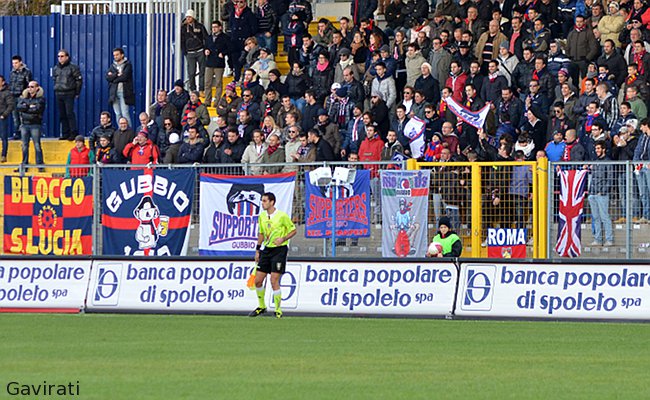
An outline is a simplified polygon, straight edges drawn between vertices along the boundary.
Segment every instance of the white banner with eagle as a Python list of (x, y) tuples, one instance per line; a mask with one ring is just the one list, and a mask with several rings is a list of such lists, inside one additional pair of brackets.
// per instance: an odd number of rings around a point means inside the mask
[(261, 202), (262, 195), (267, 192), (275, 193), (276, 199), (275, 208), (286, 212), (291, 218), (296, 176), (295, 172), (282, 174), (258, 176), (240, 176), (201, 174), (200, 179), (200, 226), (199, 255), (244, 256), (254, 256), (258, 233), (258, 215), (262, 211)]

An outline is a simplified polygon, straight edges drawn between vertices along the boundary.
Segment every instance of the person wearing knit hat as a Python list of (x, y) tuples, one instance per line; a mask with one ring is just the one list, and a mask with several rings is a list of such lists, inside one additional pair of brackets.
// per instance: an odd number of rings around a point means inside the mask
[(347, 97), (348, 93), (348, 87), (346, 86), (342, 86), (344, 87), (337, 88), (335, 93), (337, 97), (342, 98), (343, 98)]
[(428, 62), (424, 62), (420, 67), (421, 74), (416, 80), (414, 84), (414, 89), (421, 91), (425, 94), (425, 98), (426, 102), (433, 104), (437, 104), (440, 100), (440, 87), (438, 81), (434, 79), (431, 74), (432, 70), (432, 66)]
[(205, 44), (209, 37), (209, 35), (204, 25), (196, 19), (194, 10), (188, 9), (180, 28), (180, 35), (181, 49), (187, 63), (187, 73), (190, 78), (188, 87), (190, 91), (197, 89), (196, 77), (198, 71), (198, 88), (203, 93), (205, 89), (205, 70), (206, 66), (205, 49)]
[(179, 117), (185, 105), (189, 102), (189, 93), (185, 89), (183, 80), (179, 79), (174, 82), (174, 86), (173, 90), (169, 92), (168, 97), (168, 101), (175, 107)]
[(438, 230), (431, 243), (439, 243), (442, 247), (442, 251), (435, 255), (427, 254), (428, 257), (460, 257), (462, 253), (463, 247), (461, 238), (454, 231), (449, 217), (444, 216), (439, 219), (438, 226)]

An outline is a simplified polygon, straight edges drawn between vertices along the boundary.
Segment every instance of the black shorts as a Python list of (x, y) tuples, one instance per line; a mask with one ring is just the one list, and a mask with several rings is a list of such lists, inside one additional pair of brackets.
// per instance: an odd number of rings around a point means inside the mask
[(258, 271), (266, 273), (278, 273), (283, 274), (285, 271), (288, 252), (288, 246), (278, 246), (280, 247), (266, 248), (260, 252), (260, 256), (258, 264)]

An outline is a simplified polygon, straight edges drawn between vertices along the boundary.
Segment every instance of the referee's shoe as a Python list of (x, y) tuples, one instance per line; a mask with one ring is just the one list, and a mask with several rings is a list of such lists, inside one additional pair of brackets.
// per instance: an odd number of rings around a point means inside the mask
[(267, 312), (267, 309), (265, 308), (258, 307), (250, 313), (249, 312), (249, 317), (256, 317)]

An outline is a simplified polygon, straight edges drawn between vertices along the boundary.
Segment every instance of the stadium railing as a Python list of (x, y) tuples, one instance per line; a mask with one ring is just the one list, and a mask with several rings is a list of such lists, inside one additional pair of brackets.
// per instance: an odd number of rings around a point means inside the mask
[[(301, 257), (328, 256), (332, 247), (330, 239), (305, 239), (305, 172), (324, 166), (334, 167), (341, 166), (360, 169), (375, 165), (377, 169), (405, 169), (405, 163), (393, 161), (385, 162), (372, 162), (366, 161), (356, 163), (340, 162), (262, 164), (175, 164), (171, 165), (157, 164), (152, 167), (159, 169), (183, 169), (192, 168), (197, 172), (190, 227), (190, 238), (188, 256), (198, 255), (199, 227), (199, 212), (200, 192), (199, 177), (201, 173), (227, 175), (259, 175), (262, 168), (266, 169), (276, 167), (283, 172), (296, 172), (296, 188), (293, 201), (292, 218), (299, 232), (291, 242), (291, 257)], [(94, 204), (92, 235), (94, 255), (101, 255), (103, 247), (102, 228), (102, 201), (103, 197), (101, 179), (103, 169), (115, 169), (122, 170), (146, 166), (109, 164), (84, 166), (52, 165), (0, 165), (0, 192), (7, 195), (4, 176), (39, 177), (66, 177), (71, 169), (83, 168), (88, 170), (88, 175), (92, 180)], [(367, 238), (336, 240), (337, 255), (341, 257), (353, 257), (361, 255), (368, 257), (381, 257), (382, 226), (379, 187), (371, 178), (371, 236)], [(4, 213), (0, 214), (0, 231), (6, 234)], [(4, 210), (6, 198), (2, 196), (0, 209)]]
[[(574, 217), (565, 217), (568, 221), (573, 218), (574, 225), (580, 232), (580, 258), (630, 259), (647, 258), (650, 250), (650, 227), (648, 215), (644, 215), (644, 206), (650, 211), (650, 193), (646, 191), (648, 186), (642, 178), (650, 178), (650, 170), (647, 165), (629, 161), (582, 161), (580, 162), (557, 162), (549, 163), (549, 199), (547, 212), (549, 216), (548, 245), (549, 258), (560, 258), (555, 249), (558, 239), (558, 231), (565, 225), (559, 211), (561, 188), (562, 183), (558, 172), (571, 170), (584, 171), (584, 201), (582, 214), (579, 221)], [(606, 235), (611, 223), (610, 244)], [(572, 195), (579, 198), (580, 193), (571, 190)], [(644, 198), (643, 193), (649, 193)], [(573, 201), (570, 196), (567, 201)]]

